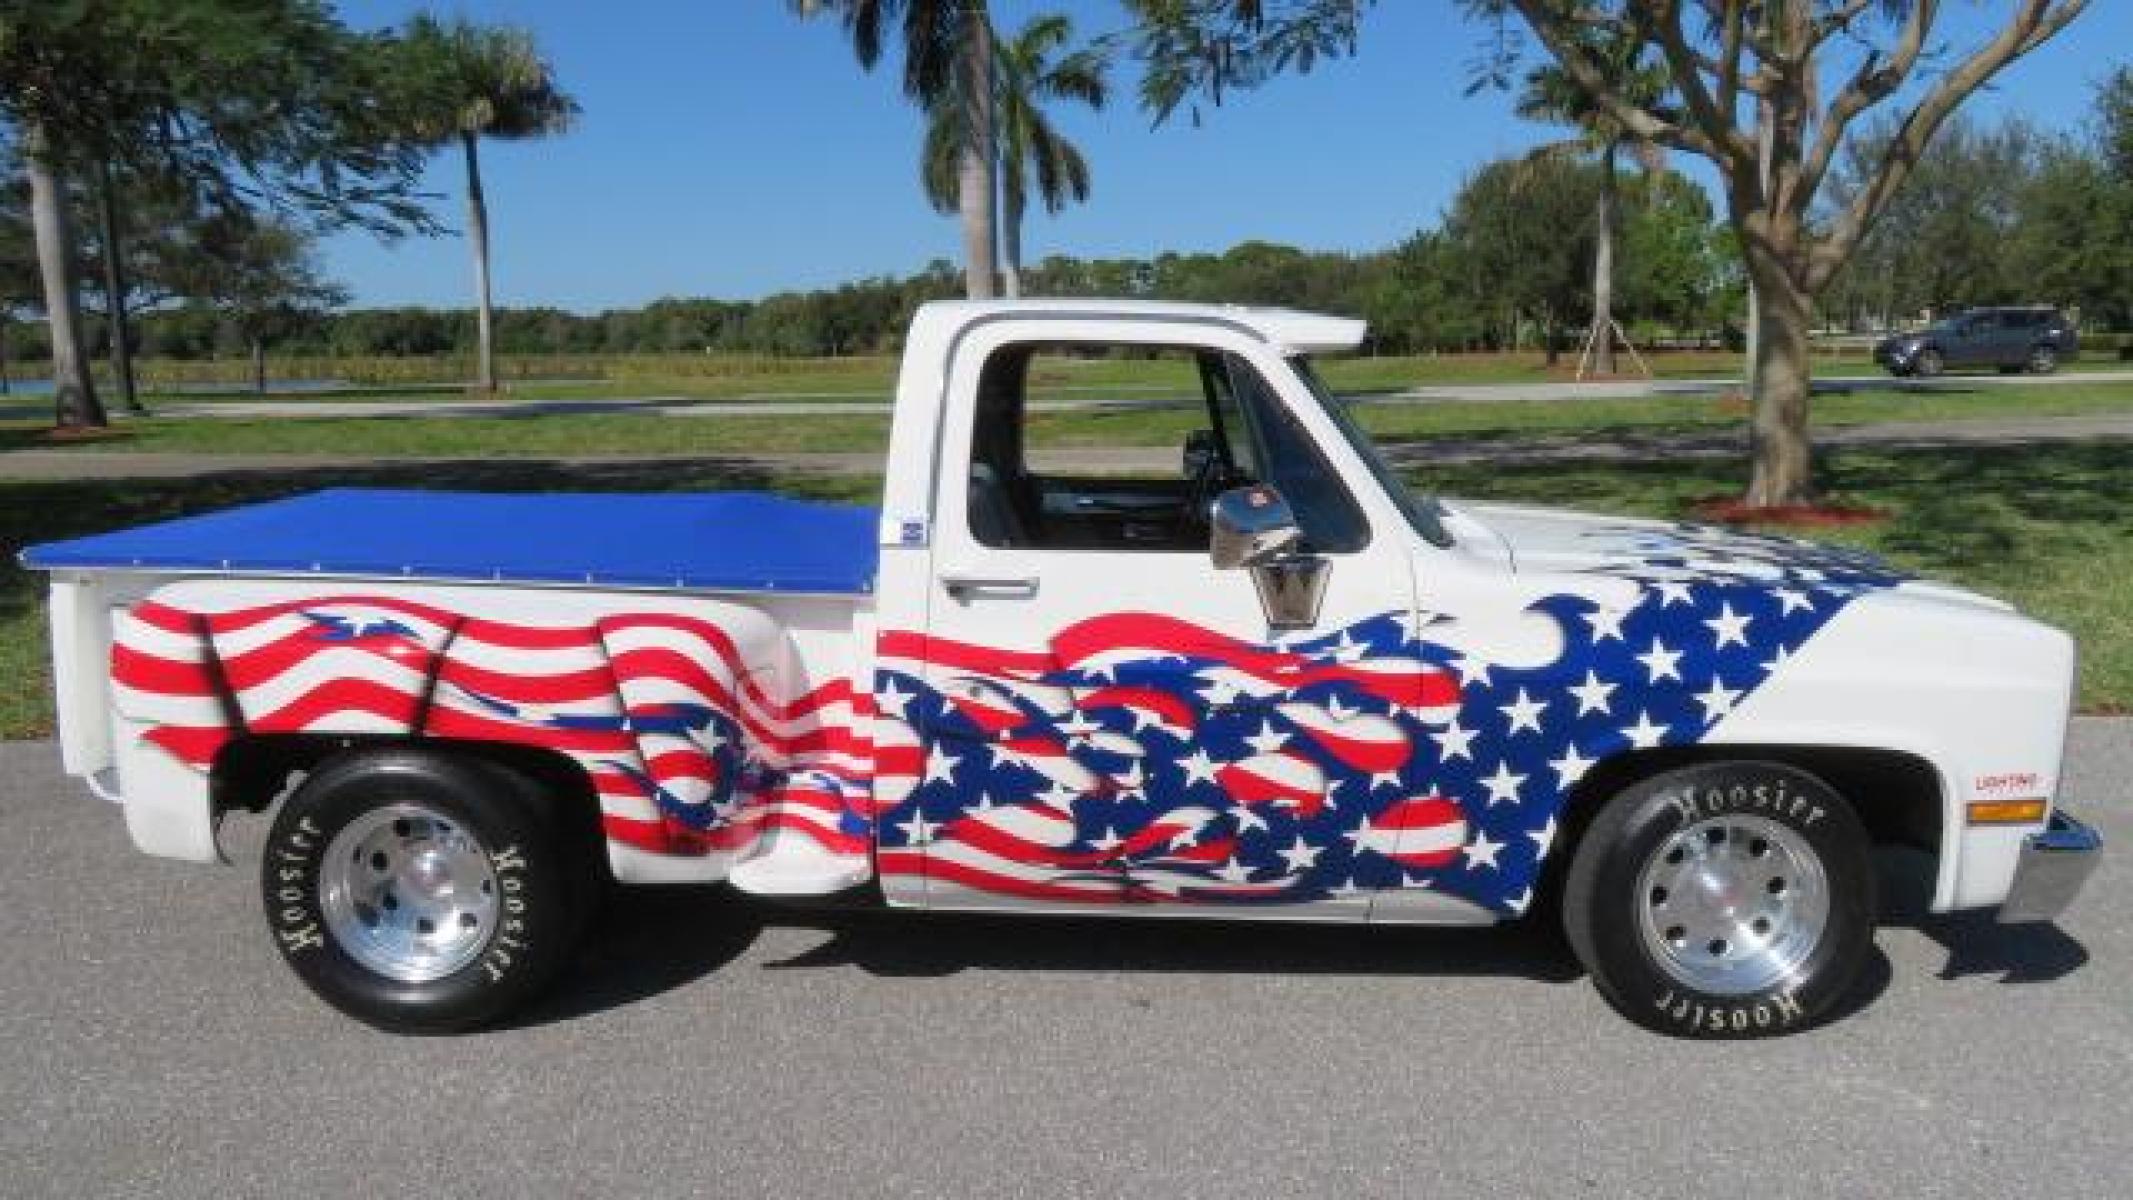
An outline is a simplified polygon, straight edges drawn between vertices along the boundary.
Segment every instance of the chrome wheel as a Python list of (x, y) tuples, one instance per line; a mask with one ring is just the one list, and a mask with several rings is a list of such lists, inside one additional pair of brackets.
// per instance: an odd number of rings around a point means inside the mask
[(364, 967), (400, 983), (423, 983), (450, 975), (477, 959), (495, 930), (498, 902), (496, 878), (487, 849), (464, 827), (434, 810), (410, 804), (393, 804), (364, 812), (348, 823), (329, 844), (319, 870), (319, 898), (327, 929), (343, 950)]
[(1820, 944), (1829, 921), (1830, 899), (1826, 874), (1819, 855), (1797, 831), (1762, 817), (1744, 813), (1710, 817), (1682, 828), (1662, 842), (1641, 870), (1638, 894), (1642, 940), (1654, 963), (1678, 983), (1711, 995), (1742, 995), (1762, 991), (1797, 973)]

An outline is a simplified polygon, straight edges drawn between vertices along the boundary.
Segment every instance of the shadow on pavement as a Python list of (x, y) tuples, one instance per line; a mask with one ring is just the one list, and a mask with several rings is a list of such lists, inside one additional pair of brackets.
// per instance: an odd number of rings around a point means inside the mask
[(1943, 979), (1998, 975), (2003, 984), (2049, 983), (2079, 971), (2091, 958), (2083, 943), (2052, 923), (2000, 925), (1990, 909), (1936, 914), (1929, 911), (1934, 880), (1932, 858), (1919, 850), (1889, 850), (1879, 856), (1883, 926), (1915, 929), (1942, 947), (1948, 956), (1937, 975)]

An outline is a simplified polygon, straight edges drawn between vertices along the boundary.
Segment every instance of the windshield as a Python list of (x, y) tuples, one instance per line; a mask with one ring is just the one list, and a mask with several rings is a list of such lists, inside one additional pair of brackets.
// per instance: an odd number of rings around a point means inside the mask
[(1434, 545), (1447, 546), (1453, 541), (1440, 520), (1442, 508), (1435, 498), (1417, 494), (1408, 487), (1348, 410), (1348, 403), (1334, 395), (1319, 376), (1309, 358), (1298, 355), (1289, 360), (1296, 373), (1384, 491), (1400, 509), (1414, 529)]

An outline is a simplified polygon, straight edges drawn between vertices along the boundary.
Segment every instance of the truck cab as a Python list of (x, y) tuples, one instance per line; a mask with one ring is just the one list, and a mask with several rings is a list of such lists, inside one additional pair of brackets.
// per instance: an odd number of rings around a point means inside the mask
[[(2069, 902), (2098, 855), (2096, 836), (2053, 804), (2075, 661), (2069, 638), (1989, 598), (1908, 578), (1872, 557), (1767, 534), (1457, 501), (1409, 484), (1321, 381), (1313, 360), (1359, 346), (1361, 322), (1289, 311), (1102, 300), (928, 304), (907, 337), (879, 508), (860, 511), (758, 497), (516, 497), (337, 492), (31, 550), (27, 561), (49, 570), (67, 766), (119, 801), (144, 851), (211, 860), (221, 814), (275, 808), (262, 881), (272, 932), (306, 983), (347, 1012), (392, 1028), (457, 1028), (489, 1019), (540, 986), (567, 953), (594, 889), (615, 882), (717, 882), (768, 895), (862, 895), (899, 908), (1364, 923), (1488, 924), (1542, 912), (1561, 922), (1603, 996), (1639, 1023), (1684, 1036), (1758, 1036), (1805, 1027), (1840, 1000), (1873, 937), (1873, 845), (1908, 841), (1935, 855), (1934, 908), (1999, 907), (2006, 919), (2047, 919)], [(1056, 434), (1051, 407), (1079, 378), (1160, 380), (1151, 394), (1112, 389), (1108, 420), (1175, 432), (1174, 444), (1093, 454)]]

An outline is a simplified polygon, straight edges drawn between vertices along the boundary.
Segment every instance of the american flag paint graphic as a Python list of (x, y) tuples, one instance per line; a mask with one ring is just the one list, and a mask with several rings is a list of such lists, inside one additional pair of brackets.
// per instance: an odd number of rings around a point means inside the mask
[(152, 724), (146, 739), (196, 769), (206, 770), (221, 747), (240, 733), (321, 731), (429, 736), (543, 746), (568, 755), (585, 770), (600, 796), (607, 836), (650, 853), (690, 856), (743, 851), (771, 829), (803, 835), (835, 855), (866, 855), (871, 846), (867, 811), (871, 750), (847, 680), (833, 680), (787, 700), (748, 672), (729, 634), (711, 621), (666, 613), (617, 613), (583, 624), (544, 626), (481, 619), (396, 597), (356, 595), (311, 598), (226, 612), (194, 613), (151, 599), (134, 606), (117, 624), (111, 675), (121, 712)]
[[(795, 685), (752, 675), (730, 632), (711, 620), (668, 612), (618, 612), (570, 625), (494, 621), (387, 594), (326, 595), (229, 611), (197, 612), (150, 597), (116, 621), (111, 676), (120, 713), (147, 726), (146, 740), (198, 771), (240, 733), (321, 731), (484, 740), (548, 747), (579, 762), (598, 791), (610, 840), (670, 856), (744, 855), (773, 829), (805, 838), (835, 856), (873, 857), (883, 879), (919, 880), (936, 896), (961, 891), (1047, 904), (1298, 904), (1397, 889), (1431, 889), (1505, 915), (1522, 913), (1553, 844), (1565, 797), (1597, 762), (1620, 752), (1697, 742), (1856, 596), (1901, 582), (1873, 559), (1783, 539), (1637, 527), (1635, 555), (1600, 555), (1592, 571), (1631, 582), (1633, 598), (1611, 608), (1570, 590), (1530, 605), (1559, 631), (1560, 653), (1537, 667), (1488, 661), (1453, 649), (1459, 618), (1426, 611), (1376, 615), (1327, 631), (1260, 644), (1158, 613), (1109, 612), (1059, 628), (1036, 649), (999, 649), (894, 629), (879, 634), (871, 693), (838, 678)], [(1619, 548), (1624, 530), (1595, 530)]]
[(1598, 570), (1637, 583), (1635, 601), (1610, 609), (1575, 593), (1545, 597), (1531, 607), (1560, 630), (1561, 654), (1543, 666), (1518, 669), (1463, 656), (1438, 639), (1453, 620), (1435, 613), (1389, 614), (1274, 645), (1247, 642), (1158, 613), (1107, 613), (1060, 630), (1042, 651), (1009, 651), (898, 632), (883, 635), (877, 657), (879, 872), (924, 878), (936, 895), (961, 890), (1051, 904), (1207, 903), (1284, 904), (1352, 897), (1380, 889), (1429, 888), (1509, 916), (1526, 909), (1568, 793), (1599, 760), (1623, 751), (1696, 742), (1856, 595), (1900, 582), (1874, 559), (1785, 539), (1680, 528), (1637, 530), (1638, 556)]

